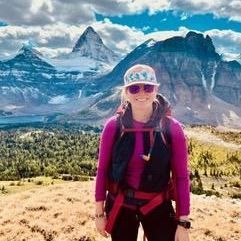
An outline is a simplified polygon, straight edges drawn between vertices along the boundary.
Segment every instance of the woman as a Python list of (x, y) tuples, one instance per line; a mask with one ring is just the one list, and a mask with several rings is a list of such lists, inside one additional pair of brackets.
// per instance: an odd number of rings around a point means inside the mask
[[(140, 222), (148, 241), (188, 241), (190, 224), (188, 218), (190, 201), (188, 168), (187, 167), (187, 148), (183, 131), (180, 123), (168, 115), (169, 105), (165, 98), (158, 94), (158, 84), (154, 70), (149, 65), (135, 65), (126, 71), (124, 77), (123, 102), (117, 114), (108, 120), (105, 125), (101, 136), (95, 195), (96, 205), (95, 221), (98, 232), (107, 238), (109, 232), (113, 241), (137, 241), (138, 229)], [(176, 203), (176, 215), (172, 206), (170, 187), (170, 180), (173, 180), (174, 196)]]

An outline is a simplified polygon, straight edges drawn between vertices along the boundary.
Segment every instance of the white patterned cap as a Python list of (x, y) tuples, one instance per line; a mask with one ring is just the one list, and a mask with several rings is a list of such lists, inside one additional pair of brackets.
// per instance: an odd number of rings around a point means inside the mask
[(149, 84), (158, 86), (159, 85), (157, 82), (156, 75), (154, 69), (147, 65), (139, 64), (133, 66), (127, 70), (124, 76), (124, 87), (127, 87), (134, 84)]

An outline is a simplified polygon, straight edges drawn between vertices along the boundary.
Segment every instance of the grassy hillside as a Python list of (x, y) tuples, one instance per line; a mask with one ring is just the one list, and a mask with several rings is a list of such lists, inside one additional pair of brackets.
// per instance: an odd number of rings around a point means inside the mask
[[(39, 128), (23, 128), (4, 130), (0, 131), (0, 180), (18, 181), (39, 176), (50, 176), (54, 178), (66, 177), (78, 180), (84, 176), (95, 176), (98, 152), (99, 135), (99, 128), (93, 128), (83, 129), (75, 127), (61, 128), (53, 127), (49, 129)], [(241, 176), (241, 147), (240, 143), (241, 137), (241, 130), (232, 130), (209, 127), (196, 127), (187, 127), (185, 130), (188, 140), (188, 145), (190, 169), (190, 175), (192, 182), (192, 191), (197, 194), (218, 195), (222, 195), (240, 198)], [(7, 193), (13, 190), (18, 190), (18, 185), (20, 188), (22, 183), (7, 185), (0, 181), (0, 193)]]
[[(0, 132), (0, 189), (0, 241), (68, 241), (106, 241), (94, 230), (94, 181), (83, 182), (77, 181), (81, 178), (87, 180), (96, 173), (97, 149), (99, 139), (99, 133), (87, 132), (77, 128), (72, 129), (56, 128), (49, 129), (31, 128), (20, 128), (16, 130), (12, 129)], [(188, 140), (189, 160), (192, 184), (191, 207), (191, 213), (192, 227), (190, 231), (191, 240), (216, 241), (234, 241), (240, 239), (240, 226), (241, 214), (240, 210), (241, 200), (241, 183), (240, 179), (241, 157), (240, 141), (241, 131), (214, 128), (210, 127), (187, 127), (185, 130)], [(138, 241), (143, 239), (140, 235)]]
[[(0, 196), (0, 241), (69, 241), (98, 241), (111, 240), (103, 238), (95, 231), (94, 220), (94, 182), (68, 182), (60, 184), (52, 184), (45, 186), (36, 187), (29, 190), (9, 195)], [(241, 201), (224, 198), (221, 199), (214, 196), (210, 197), (191, 195), (191, 213), (192, 227), (190, 231), (191, 240), (214, 241), (232, 241), (239, 240), (241, 235), (240, 228), (241, 211), (240, 210)], [(142, 241), (141, 235), (138, 240)]]

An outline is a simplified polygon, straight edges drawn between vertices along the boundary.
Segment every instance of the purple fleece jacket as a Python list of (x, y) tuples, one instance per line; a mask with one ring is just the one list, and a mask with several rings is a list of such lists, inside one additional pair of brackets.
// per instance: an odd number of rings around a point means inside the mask
[[(189, 215), (190, 209), (190, 183), (189, 178), (188, 163), (187, 146), (186, 141), (183, 130), (180, 123), (172, 117), (171, 119), (170, 126), (170, 130), (172, 142), (171, 148), (172, 154), (172, 158), (171, 162), (176, 176), (177, 193), (176, 208), (178, 211), (179, 216), (185, 215)], [(116, 116), (114, 116), (108, 120), (105, 125), (101, 136), (100, 143), (98, 163), (95, 192), (95, 201), (105, 201), (106, 195), (106, 185), (108, 174), (108, 168), (110, 164), (111, 158), (112, 148), (114, 143), (114, 139), (116, 131)], [(138, 188), (144, 167), (144, 160), (140, 156), (140, 154), (143, 154), (143, 140), (141, 132), (136, 132), (135, 145), (134, 152), (132, 157), (128, 164), (127, 170), (125, 174), (125, 180), (130, 186), (134, 188)], [(134, 128), (140, 128), (144, 126), (144, 123), (133, 120)]]

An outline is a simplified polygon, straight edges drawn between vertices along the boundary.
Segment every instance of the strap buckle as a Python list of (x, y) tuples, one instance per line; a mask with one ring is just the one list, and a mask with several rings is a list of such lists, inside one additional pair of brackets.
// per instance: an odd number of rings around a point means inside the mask
[(132, 189), (126, 189), (125, 192), (125, 196), (129, 198), (134, 198), (135, 196), (135, 191)]

